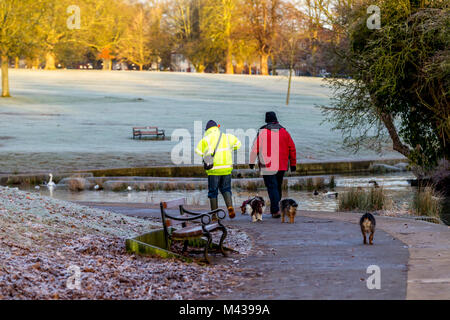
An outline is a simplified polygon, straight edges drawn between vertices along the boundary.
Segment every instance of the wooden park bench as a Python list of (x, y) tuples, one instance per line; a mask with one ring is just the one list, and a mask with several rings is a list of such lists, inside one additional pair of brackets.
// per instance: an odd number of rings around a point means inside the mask
[[(166, 247), (169, 248), (172, 241), (180, 241), (184, 242), (183, 249), (183, 253), (187, 250), (190, 240), (206, 238), (206, 242), (204, 250), (204, 257), (207, 263), (210, 263), (208, 252), (212, 242), (212, 238), (211, 233), (217, 231), (222, 231), (219, 247), (220, 252), (225, 256), (228, 256), (223, 246), (223, 243), (227, 235), (227, 229), (221, 222), (226, 216), (224, 209), (218, 209), (208, 212), (193, 212), (185, 209), (186, 199), (183, 198), (175, 200), (163, 202), (160, 203), (161, 214), (166, 244)], [(166, 213), (166, 209), (176, 208), (178, 207), (180, 215), (174, 215)]]
[(140, 140), (143, 136), (152, 136), (165, 138), (165, 130), (159, 129), (158, 127), (152, 126), (148, 126), (146, 127), (133, 127), (133, 139), (137, 138), (138, 136)]

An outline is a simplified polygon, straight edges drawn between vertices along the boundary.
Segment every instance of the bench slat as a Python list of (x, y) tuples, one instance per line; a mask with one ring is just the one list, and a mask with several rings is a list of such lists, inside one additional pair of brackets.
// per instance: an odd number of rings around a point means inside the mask
[(181, 198), (177, 199), (168, 201), (162, 202), (164, 210), (165, 209), (167, 209), (177, 207), (181, 205), (185, 205), (186, 203), (186, 198)]
[[(202, 226), (191, 226), (181, 229), (175, 230), (171, 235), (175, 238), (184, 238), (198, 236), (202, 236), (203, 232)], [(219, 224), (217, 223), (213, 223), (215, 224), (210, 224), (205, 226), (206, 229), (210, 232), (220, 228)]]
[(146, 127), (133, 127), (133, 130), (150, 129), (158, 129), (158, 127), (154, 126), (148, 126)]
[[(180, 225), (184, 223), (185, 224), (189, 223), (185, 221), (176, 220), (168, 218), (166, 218), (166, 225), (167, 227), (172, 226)], [(184, 217), (182, 216), (177, 216), (180, 217)]]

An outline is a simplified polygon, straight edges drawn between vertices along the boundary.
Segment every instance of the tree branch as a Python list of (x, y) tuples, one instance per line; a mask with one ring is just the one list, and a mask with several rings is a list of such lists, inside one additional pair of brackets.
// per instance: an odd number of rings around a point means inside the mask
[(391, 114), (383, 112), (381, 112), (380, 116), (386, 128), (387, 129), (393, 143), (393, 149), (397, 151), (406, 157), (408, 157), (409, 156), (411, 151), (409, 147), (401, 142), (394, 124), (393, 121)]

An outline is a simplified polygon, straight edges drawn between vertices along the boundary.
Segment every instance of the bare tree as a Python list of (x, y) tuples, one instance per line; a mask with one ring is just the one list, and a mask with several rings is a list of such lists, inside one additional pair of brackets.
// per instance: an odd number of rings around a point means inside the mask
[(289, 70), (288, 87), (286, 98), (286, 105), (289, 105), (292, 77), (292, 76), (297, 66), (305, 62), (308, 50), (306, 49), (308, 44), (308, 20), (305, 14), (297, 8), (294, 2), (285, 2), (281, 7), (283, 19), (280, 23), (279, 30), (274, 42), (274, 56), (276, 57), (277, 65)]
[(181, 52), (193, 65), (197, 72), (203, 73), (208, 67), (217, 71), (217, 65), (223, 61), (224, 52), (223, 47), (222, 34), (218, 32), (216, 10), (220, 7), (211, 4), (210, 0), (174, 0), (171, 4), (171, 10), (168, 10), (169, 16), (169, 21), (175, 37), (178, 44), (175, 50)]
[(2, 97), (10, 97), (9, 80), (8, 67), (9, 69), (9, 59), (14, 57), (30, 43), (33, 41), (32, 37), (38, 20), (41, 16), (41, 10), (37, 10), (44, 4), (44, 1), (38, 0), (2, 0), (0, 3), (0, 49), (1, 63), (2, 85)]
[(67, 9), (72, 3), (72, 1), (66, 0), (47, 0), (44, 13), (38, 25), (37, 24), (36, 36), (39, 40), (38, 46), (45, 56), (45, 70), (52, 70), (56, 69), (56, 57), (55, 48), (65, 40), (68, 40), (68, 37), (72, 31), (67, 27)]
[(126, 31), (122, 40), (119, 45), (119, 55), (122, 59), (127, 60), (137, 65), (142, 72), (144, 66), (150, 62), (152, 57), (152, 51), (150, 47), (151, 33), (151, 9), (145, 5), (140, 3), (133, 7), (130, 11), (132, 19)]
[(205, 15), (204, 19), (207, 19), (210, 27), (206, 29), (210, 39), (216, 42), (218, 42), (225, 52), (225, 72), (228, 74), (234, 74), (233, 61), (233, 54), (234, 40), (233, 36), (235, 31), (237, 21), (235, 16), (237, 11), (236, 8), (239, 2), (235, 0), (209, 0), (207, 3)]
[(246, 0), (246, 5), (245, 9), (248, 16), (249, 26), (250, 26), (253, 38), (257, 41), (258, 47), (258, 51), (260, 58), (261, 75), (269, 75), (268, 61), (273, 51), (273, 42), (276, 35), (281, 17), (280, 10), (281, 0)]
[(128, 24), (127, 17), (125, 13), (128, 9), (127, 4), (120, 0), (84, 0), (81, 4), (83, 5), (82, 10), (82, 20), (81, 29), (78, 33), (78, 37), (74, 40), (86, 46), (95, 49), (99, 54), (99, 58), (103, 59), (103, 70), (112, 70), (112, 60), (114, 57), (113, 53), (117, 48), (122, 39)]

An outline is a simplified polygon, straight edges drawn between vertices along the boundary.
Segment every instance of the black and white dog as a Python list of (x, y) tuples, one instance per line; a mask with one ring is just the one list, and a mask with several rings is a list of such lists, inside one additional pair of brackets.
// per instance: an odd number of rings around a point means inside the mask
[(262, 215), (265, 210), (265, 202), (263, 198), (259, 196), (254, 196), (256, 197), (247, 200), (242, 203), (241, 209), (241, 213), (244, 214), (248, 214), (252, 217), (252, 222), (262, 221)]

